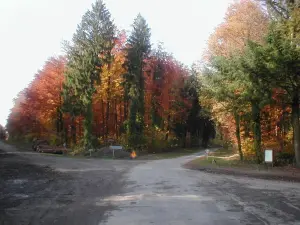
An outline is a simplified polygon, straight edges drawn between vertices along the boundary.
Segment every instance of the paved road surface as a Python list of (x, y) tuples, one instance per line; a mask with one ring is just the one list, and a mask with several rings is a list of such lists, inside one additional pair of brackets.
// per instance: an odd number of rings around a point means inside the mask
[[(16, 188), (14, 192), (5, 188), (6, 204), (1, 210), (1, 203), (5, 202), (0, 196), (0, 216), (8, 221), (1, 224), (41, 224), (128, 225), (152, 224), (157, 225), (201, 225), (270, 224), (300, 224), (300, 184), (276, 181), (267, 181), (258, 179), (244, 178), (230, 176), (209, 174), (197, 171), (192, 171), (182, 168), (182, 164), (197, 156), (191, 156), (172, 159), (145, 162), (131, 161), (121, 161), (74, 159), (59, 157), (52, 157), (40, 155), (30, 155), (30, 164), (40, 164), (30, 170), (41, 170), (41, 174), (47, 174), (44, 178), (48, 183), (46, 190), (37, 191), (37, 194), (30, 192), (23, 194), (24, 190)], [(30, 174), (26, 182), (33, 184), (33, 188), (40, 185), (37, 181), (42, 179)], [(15, 179), (13, 186), (22, 185), (22, 179)], [(8, 187), (12, 179), (5, 179), (4, 187)], [(49, 171), (40, 165), (47, 165), (56, 170)], [(13, 159), (0, 157), (2, 162)], [(12, 196), (20, 201), (12, 201)], [(0, 149), (8, 147), (0, 145)], [(29, 156), (21, 156), (27, 160)], [(25, 163), (20, 158), (19, 162)], [(38, 196), (42, 199), (35, 200)]]

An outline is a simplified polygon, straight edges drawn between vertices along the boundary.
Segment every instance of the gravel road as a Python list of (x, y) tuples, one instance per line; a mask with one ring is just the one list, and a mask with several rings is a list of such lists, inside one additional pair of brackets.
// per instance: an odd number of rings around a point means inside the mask
[(127, 187), (126, 195), (121, 195), (111, 196), (98, 204), (104, 206), (106, 202), (118, 206), (118, 210), (113, 210), (106, 222), (100, 223), (107, 225), (122, 225), (126, 224), (135, 225), (214, 225), (226, 225), (247, 224), (251, 225), (300, 224), (300, 184), (276, 181), (236, 177), (232, 176), (218, 175), (184, 169), (181, 165), (196, 157), (196, 155), (174, 159), (153, 161), (133, 167), (127, 174), (126, 179), (132, 184)]
[(12, 152), (8, 154), (0, 153), (0, 173), (1, 177), (0, 186), (0, 224), (11, 225), (36, 225), (40, 224), (79, 225), (148, 225), (209, 225), (220, 224), (224, 225), (247, 224), (285, 224), (300, 224), (300, 183), (294, 183), (218, 175), (185, 169), (180, 166), (193, 158), (197, 155), (165, 160), (149, 161), (128, 160), (130, 161), (115, 160), (79, 159), (28, 153), (17, 154), (13, 148), (1, 143), (0, 149)]
[(54, 224), (61, 225), (97, 225), (107, 217), (106, 212), (118, 208), (114, 205), (107, 204), (101, 207), (97, 203), (106, 197), (123, 193), (123, 187), (127, 184), (124, 175), (128, 169), (140, 163), (134, 161), (83, 159), (79, 159), (46, 155), (33, 152), (16, 152), (14, 148), (0, 142), (0, 225), (50, 225)]

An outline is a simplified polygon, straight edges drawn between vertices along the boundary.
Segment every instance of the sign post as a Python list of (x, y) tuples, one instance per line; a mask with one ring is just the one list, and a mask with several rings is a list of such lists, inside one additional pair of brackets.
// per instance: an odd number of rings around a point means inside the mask
[(205, 150), (206, 154), (206, 159), (208, 159), (209, 154), (210, 150), (208, 149)]
[(123, 149), (122, 146), (115, 146), (111, 145), (110, 148), (112, 151), (113, 149), (113, 158), (115, 158), (115, 150), (122, 150)]
[(273, 166), (273, 150), (267, 149), (269, 150), (265, 150), (265, 156), (264, 154), (265, 158), (265, 163), (269, 163), (272, 164), (272, 168)]

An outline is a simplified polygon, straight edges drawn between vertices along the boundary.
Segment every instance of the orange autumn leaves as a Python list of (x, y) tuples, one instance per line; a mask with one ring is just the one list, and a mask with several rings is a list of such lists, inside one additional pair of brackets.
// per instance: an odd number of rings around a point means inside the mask
[(260, 43), (263, 41), (263, 38), (267, 31), (268, 25), (268, 18), (262, 9), (258, 2), (250, 0), (244, 0), (242, 1), (237, 1), (231, 5), (228, 9), (225, 17), (225, 21), (216, 28), (214, 33), (210, 37), (208, 43), (208, 50), (206, 53), (206, 57), (210, 57), (214, 55), (223, 56), (228, 57), (234, 53), (241, 53), (244, 51), (247, 41), (251, 40)]
[[(38, 71), (34, 79), (28, 87), (19, 95), (8, 119), (8, 129), (12, 137), (30, 139), (34, 137), (48, 138), (50, 134), (58, 137), (62, 137), (57, 130), (57, 123), (59, 119), (59, 112), (62, 112), (63, 99), (61, 95), (66, 61), (65, 57), (53, 57), (48, 60), (42, 70)], [(96, 92), (93, 97), (93, 135), (97, 138), (117, 138), (121, 135), (124, 122), (128, 119), (128, 101), (124, 95), (124, 80), (123, 76), (126, 72), (123, 65), (125, 58), (124, 48), (126, 41), (125, 33), (121, 33), (116, 41), (116, 44), (112, 52), (114, 58), (111, 64), (103, 66), (101, 74), (99, 74), (101, 82), (95, 86)], [(146, 126), (151, 124), (151, 110), (153, 106), (152, 102), (155, 97), (157, 113), (162, 118), (167, 121), (167, 119), (174, 121), (184, 120), (186, 116), (185, 110), (189, 109), (185, 107), (174, 107), (175, 104), (181, 102), (188, 106), (188, 100), (181, 97), (181, 90), (187, 77), (187, 70), (170, 56), (165, 61), (153, 56), (146, 61), (144, 76), (145, 78), (145, 116)], [(79, 141), (83, 134), (83, 116), (77, 115), (73, 121), (68, 113), (64, 113), (62, 117), (63, 129), (66, 140), (71, 140), (71, 125), (76, 133), (76, 140)], [(161, 75), (160, 79), (154, 79), (158, 64), (161, 68)]]
[(8, 124), (7, 126), (11, 136), (19, 136), (26, 135), (30, 138), (32, 136), (46, 136), (53, 131), (53, 127), (55, 127), (57, 110), (62, 104), (60, 92), (61, 92), (64, 79), (64, 71), (66, 60), (62, 57), (52, 57), (47, 61), (42, 69), (36, 74), (34, 79), (28, 87), (20, 93), (15, 102), (14, 108), (12, 109), (8, 119)]

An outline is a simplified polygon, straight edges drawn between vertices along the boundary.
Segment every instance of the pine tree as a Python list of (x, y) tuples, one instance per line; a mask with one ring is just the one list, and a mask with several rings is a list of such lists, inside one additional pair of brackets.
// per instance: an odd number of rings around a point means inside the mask
[(265, 65), (263, 61), (255, 52), (256, 48), (260, 45), (249, 41), (244, 55), (240, 57), (240, 64), (239, 66), (242, 72), (246, 75), (248, 79), (248, 83), (245, 95), (246, 99), (250, 102), (251, 106), (252, 124), (253, 128), (254, 144), (254, 149), (256, 154), (257, 162), (260, 163), (263, 161), (261, 146), (261, 112), (264, 106), (271, 103), (271, 88), (270, 83), (264, 81), (260, 77), (269, 72)]
[[(115, 41), (115, 26), (112, 21), (110, 14), (102, 0), (98, 0), (95, 4), (92, 5), (92, 10), (88, 10), (84, 15), (72, 39), (72, 44), (66, 44), (66, 48), (68, 60), (65, 89), (65, 100), (70, 101), (75, 101), (77, 109), (79, 105), (84, 118), (84, 146), (87, 151), (92, 145), (92, 122), (93, 118), (92, 107), (92, 98), (95, 91), (94, 84), (101, 81), (101, 69), (104, 64), (110, 64), (112, 57), (111, 50), (113, 49)], [(65, 108), (70, 109), (70, 106)]]
[(210, 66), (210, 70), (208, 70), (204, 73), (203, 88), (203, 92), (205, 92), (205, 95), (216, 100), (218, 104), (222, 104), (221, 110), (226, 112), (232, 114), (235, 122), (235, 134), (237, 142), (237, 146), (240, 156), (240, 160), (243, 160), (243, 155), (241, 143), (240, 126), (241, 114), (247, 110), (247, 102), (245, 98), (245, 91), (248, 80), (245, 75), (239, 71), (238, 66), (239, 62), (237, 57), (233, 57), (228, 59), (224, 57), (215, 57), (212, 61)]
[(124, 75), (125, 81), (125, 90), (127, 90), (127, 94), (129, 99), (129, 112), (128, 127), (129, 143), (132, 147), (136, 147), (143, 143), (144, 117), (144, 73), (145, 59), (147, 59), (150, 53), (151, 48), (150, 39), (150, 30), (147, 24), (145, 19), (139, 14), (134, 21), (132, 26), (133, 30), (128, 40), (126, 51), (126, 59), (124, 65), (128, 72)]

